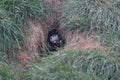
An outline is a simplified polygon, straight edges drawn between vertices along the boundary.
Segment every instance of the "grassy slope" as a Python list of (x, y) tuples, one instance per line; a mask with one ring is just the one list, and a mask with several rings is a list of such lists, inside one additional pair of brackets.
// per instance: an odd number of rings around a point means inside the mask
[(58, 52), (53, 55), (50, 56), (45, 58), (42, 58), (41, 62), (39, 63), (34, 64), (32, 69), (29, 70), (29, 76), (28, 80), (89, 80), (87, 79), (92, 80), (116, 80), (120, 79), (119, 75), (120, 71), (120, 65), (119, 61), (120, 57), (115, 53), (107, 54), (100, 53), (99, 51), (81, 51), (77, 52), (69, 51), (65, 51), (61, 52)]
[[(33, 67), (24, 72), (24, 71), (25, 70), (21, 71), (12, 65), (5, 64), (1, 62), (0, 69), (0, 79), (9, 80), (20, 80), (21, 77), (21, 79), (30, 80), (111, 80), (119, 80), (120, 78), (119, 73), (120, 75), (120, 48), (119, 39), (120, 41), (119, 35), (120, 37), (118, 26), (119, 25), (118, 23), (116, 27), (116, 22), (119, 21), (119, 16), (118, 18), (114, 17), (112, 17), (112, 14), (111, 9), (107, 9), (113, 7), (108, 6), (109, 7), (103, 7), (103, 11), (105, 11), (108, 15), (110, 11), (111, 18), (109, 21), (109, 17), (105, 20), (108, 20), (108, 24), (104, 24), (104, 26), (100, 27), (102, 22), (100, 21), (102, 21), (100, 17), (99, 19), (100, 16), (94, 18), (99, 20), (98, 21), (97, 23), (101, 23), (99, 24), (93, 24), (95, 23), (90, 24), (88, 20), (92, 17), (92, 20), (90, 21), (96, 22), (94, 21), (92, 16), (91, 15), (87, 21), (86, 20), (88, 15), (87, 14), (83, 16), (81, 15), (79, 15), (83, 17), (81, 23), (80, 19), (74, 20), (75, 18), (73, 20), (69, 19), (71, 18), (71, 15), (64, 15), (67, 16), (68, 22), (63, 23), (64, 25), (68, 25), (68, 27), (70, 26), (69, 30), (71, 27), (72, 26), (77, 26), (77, 29), (82, 27), (80, 26), (82, 25), (93, 25), (88, 29), (87, 29), (88, 31), (94, 28), (96, 28), (96, 25), (98, 26), (97, 29), (98, 30), (103, 30), (105, 26), (105, 32), (102, 32), (104, 33), (100, 35), (101, 37), (101, 41), (106, 48), (107, 49), (106, 52), (103, 53), (99, 51), (81, 51), (77, 52), (69, 51), (56, 52), (56, 53), (47, 57), (41, 59), (41, 62), (33, 63)], [(114, 6), (113, 8), (117, 7), (115, 13), (118, 13), (119, 11), (119, 7), (116, 6), (120, 4), (119, 3), (119, 1), (115, 7)], [(72, 11), (75, 5), (71, 5), (73, 6), (70, 10), (70, 13), (74, 12)], [(85, 10), (89, 8), (83, 8), (83, 13), (87, 11)], [(115, 26), (110, 27), (109, 23), (111, 23)], [(98, 10), (99, 12), (99, 7), (95, 12), (96, 14)], [(98, 1), (99, 3), (100, 0), (95, 0), (96, 2)], [(115, 22), (111, 22), (115, 20), (118, 20)], [(83, 0), (84, 5), (87, 7)], [(79, 2), (81, 0), (75, 0)], [(75, 9), (76, 11), (80, 11), (79, 10)], [(93, 0), (90, 2), (93, 3)], [(101, 13), (102, 12), (98, 13), (100, 15)], [(104, 19), (104, 15), (103, 17), (102, 19)], [(99, 5), (102, 3), (100, 1), (100, 4)], [(17, 76), (13, 76), (16, 75), (17, 73)], [(89, 1), (91, 0), (87, 0)], [(12, 69), (12, 73), (11, 71)]]
[[(118, 1), (96, 0), (89, 0), (83, 1), (85, 0), (79, 0), (73, 1), (68, 0), (69, 5), (66, 5), (65, 12), (61, 18), (61, 21), (62, 27), (65, 27), (70, 30), (82, 29), (84, 31), (92, 32), (97, 31), (101, 33), (99, 36), (101, 37), (101, 41), (102, 45), (106, 48), (106, 52), (96, 51), (78, 51), (80, 52), (72, 51), (68, 51), (58, 52), (54, 54), (56, 55), (52, 55), (46, 58), (43, 58), (40, 63), (34, 64), (33, 68), (29, 71), (29, 76), (28, 80), (36, 79), (37, 80), (89, 80), (119, 80), (120, 78), (119, 76), (120, 72), (120, 55), (119, 57), (120, 48), (119, 39), (120, 41), (119, 24), (119, 18), (120, 20), (119, 14), (120, 10), (118, 5), (119, 5), (120, 2)], [(88, 26), (87, 28), (85, 27)]]
[(50, 8), (49, 8), (44, 4), (43, 0), (24, 0), (26, 1), (22, 0), (3, 0), (1, 1), (0, 2), (0, 53), (5, 53), (3, 54), (12, 55), (10, 54), (16, 55), (14, 54), (15, 52), (15, 48), (18, 49), (20, 49), (21, 45), (24, 45), (25, 33), (24, 35), (22, 29), (27, 29), (23, 27), (23, 24), (26, 28), (26, 25), (31, 18), (35, 20), (36, 21), (44, 20), (46, 19)]
[[(24, 42), (25, 36), (25, 34), (23, 34), (22, 29), (27, 26), (25, 26), (29, 20), (30, 19), (32, 18), (33, 19), (36, 21), (40, 21), (41, 19), (45, 21), (45, 20), (47, 17), (48, 13), (50, 9), (50, 7), (48, 8), (46, 4), (45, 6), (43, 0), (1, 0), (0, 3), (0, 80), (19, 80), (19, 75), (20, 77), (22, 73), (17, 71), (19, 70), (19, 69), (16, 71), (14, 71), (16, 67), (16, 64), (14, 67), (14, 64), (9, 64), (8, 58), (9, 55), (9, 58), (15, 61), (15, 51), (21, 48), (21, 46), (25, 44)], [(12, 63), (12, 61), (9, 62)], [(13, 72), (10, 71), (12, 70)], [(8, 63), (6, 63), (7, 61)], [(24, 27), (23, 26), (24, 24)], [(16, 75), (18, 76), (15, 76)]]

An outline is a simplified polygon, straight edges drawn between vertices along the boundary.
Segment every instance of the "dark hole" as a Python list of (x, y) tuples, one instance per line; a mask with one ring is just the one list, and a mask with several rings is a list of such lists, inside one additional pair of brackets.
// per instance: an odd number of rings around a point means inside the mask
[(59, 48), (64, 47), (65, 41), (60, 33), (59, 29), (53, 29), (48, 32), (47, 45), (47, 50), (50, 51), (57, 51)]

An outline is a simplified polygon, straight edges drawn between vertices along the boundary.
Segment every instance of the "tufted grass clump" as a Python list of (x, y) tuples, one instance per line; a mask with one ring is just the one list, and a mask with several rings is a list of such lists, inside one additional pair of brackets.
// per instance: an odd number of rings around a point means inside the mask
[(23, 35), (23, 31), (25, 26), (28, 22), (28, 21), (32, 19), (32, 20), (36, 21), (47, 20), (47, 15), (49, 14), (50, 8), (47, 7), (43, 1), (44, 0), (1, 0), (0, 3), (0, 51), (1, 55), (4, 54), (11, 55), (11, 52), (14, 57), (15, 55), (15, 51), (16, 49), (20, 49), (22, 44), (23, 45), (24, 45), (25, 35), (24, 33)]
[[(19, 76), (18, 78), (19, 75), (18, 75), (20, 71), (18, 72), (16, 71), (18, 71), (15, 67), (15, 65), (14, 67), (12, 63), (11, 65), (4, 62), (1, 62), (0, 60), (0, 80), (20, 80)], [(16, 72), (17, 72), (17, 73), (16, 74)], [(13, 76), (13, 74), (14, 74), (14, 75)]]
[(73, 29), (80, 29), (84, 31), (87, 30), (87, 31), (91, 31), (108, 32), (112, 32), (120, 30), (120, 1), (118, 0), (113, 0), (115, 1), (111, 0), (66, 0), (66, 4), (64, 10), (63, 16), (60, 18), (61, 20), (62, 25), (68, 29), (72, 30)]
[(71, 31), (78, 30), (82, 31), (83, 32), (88, 33), (88, 35), (94, 34), (94, 33), (100, 36), (100, 41), (103, 46), (108, 49), (109, 49), (110, 52), (115, 51), (116, 53), (116, 54), (120, 52), (120, 1), (118, 0), (66, 0), (66, 5), (64, 7), (64, 11), (63, 15), (59, 18), (62, 26), (60, 27), (63, 27)]
[(120, 68), (119, 55), (114, 54), (114, 53), (106, 55), (108, 54), (105, 54), (101, 53), (98, 51), (87, 51), (81, 52), (83, 51), (77, 52), (69, 51), (65, 51), (63, 52), (57, 53), (46, 58), (42, 58), (40, 63), (34, 64), (32, 69), (29, 70), (28, 79), (26, 80), (34, 80), (32, 79), (39, 80), (89, 80), (116, 80), (120, 79), (119, 75), (120, 71)]
[(5, 9), (3, 10), (7, 11), (8, 14), (10, 18), (11, 18), (18, 24), (24, 24), (25, 23), (31, 18), (38, 20), (39, 18), (39, 20), (47, 18), (48, 12), (48, 11), (51, 9), (47, 7), (49, 6), (45, 5), (46, 4), (42, 1), (44, 0), (2, 0), (0, 4), (2, 9)]

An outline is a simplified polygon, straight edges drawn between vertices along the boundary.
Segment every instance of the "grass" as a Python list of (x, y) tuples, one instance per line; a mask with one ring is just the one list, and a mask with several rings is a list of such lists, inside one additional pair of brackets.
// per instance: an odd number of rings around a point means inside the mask
[(57, 53), (46, 58), (43, 58), (40, 63), (34, 64), (33, 68), (29, 70), (29, 76), (28, 80), (89, 80), (116, 80), (120, 78), (119, 76), (120, 70), (120, 66), (119, 57), (118, 55), (114, 55), (115, 53), (112, 55), (108, 54), (108, 55), (101, 53), (98, 52), (100, 51), (88, 51), (80, 52), (82, 51), (76, 52), (69, 51), (65, 51), (63, 52)]
[(22, 70), (15, 65), (17, 64), (6, 64), (4, 61), (8, 60), (6, 56), (10, 54), (11, 53), (14, 55), (15, 48), (20, 48), (21, 45), (24, 45), (24, 35), (22, 31), (23, 28), (22, 25), (25, 25), (29, 19), (33, 18), (32, 19), (40, 21), (43, 20), (47, 20), (47, 16), (50, 9), (44, 4), (42, 0), (4, 0), (0, 1), (0, 62), (0, 80), (18, 80), (22, 79), (29, 80), (89, 80), (119, 80), (120, 78), (119, 73), (120, 75), (120, 6), (120, 1), (118, 0), (113, 0), (115, 1), (109, 0), (66, 0), (65, 6), (64, 7), (64, 11), (63, 15), (59, 18), (60, 22), (59, 22), (62, 26), (63, 27), (68, 29), (72, 31), (79, 29), (83, 31), (87, 31), (89, 33), (93, 32), (100, 33), (99, 36), (100, 36), (102, 45), (106, 48), (106, 52), (98, 51), (67, 51), (55, 52), (55, 54), (44, 57), (40, 59), (40, 62), (32, 63), (32, 67), (25, 71), (19, 71)]
[(35, 18), (36, 20), (39, 19), (40, 21), (41, 17), (43, 20), (43, 18), (47, 18), (47, 14), (50, 8), (49, 8), (44, 4), (43, 0), (8, 0), (10, 1), (6, 0), (2, 0), (4, 1), (1, 1), (1, 6), (4, 10), (8, 11), (9, 17), (13, 19), (17, 24), (20, 24), (27, 23), (27, 20), (31, 18)]
[[(10, 64), (9, 67), (6, 63), (0, 62), (0, 80), (19, 80), (17, 79), (19, 78), (14, 75), (13, 77), (11, 70), (10, 72), (11, 68), (10, 70)], [(14, 72), (13, 71), (13, 73), (14, 73)]]
[(50, 8), (48, 8), (48, 6), (44, 4), (43, 0), (4, 0), (0, 1), (0, 53), (3, 53), (9, 55), (7, 56), (13, 55), (11, 56), (15, 55), (15, 51), (16, 49), (20, 49), (23, 44), (24, 46), (25, 34), (23, 32), (24, 27), (23, 26), (27, 25), (27, 22), (31, 19), (36, 20), (34, 21), (39, 21), (44, 20), (44, 22), (47, 18), (49, 10), (50, 12)]
[(120, 24), (119, 25), (120, 17), (120, 9), (119, 4), (120, 6), (120, 1), (116, 0), (115, 1), (101, 0), (85, 0), (87, 1), (81, 0), (74, 0), (76, 1), (70, 0), (71, 1), (67, 0), (66, 1), (67, 4), (66, 4), (64, 9), (65, 13), (64, 12), (62, 17), (60, 17), (61, 24), (62, 22), (62, 27), (66, 27), (66, 28), (71, 30), (72, 29), (80, 29), (84, 31), (86, 30), (89, 31), (93, 31), (106, 32), (106, 31), (108, 32), (119, 31), (120, 29), (119, 30)]
[(22, 79), (27, 80), (89, 80), (119, 80), (120, 78), (119, 73), (120, 75), (120, 57), (119, 52), (117, 55), (116, 52), (109, 52), (109, 50), (105, 53), (103, 53), (99, 51), (88, 51), (90, 50), (84, 51), (64, 51), (64, 50), (60, 52), (56, 52), (51, 55), (50, 55), (46, 57), (41, 58), (39, 62), (32, 63), (32, 67), (26, 70), (22, 69), (24, 68), (20, 68), (15, 64), (7, 64), (2, 62), (0, 68), (0, 77), (1, 79), (10, 80), (18, 80)]

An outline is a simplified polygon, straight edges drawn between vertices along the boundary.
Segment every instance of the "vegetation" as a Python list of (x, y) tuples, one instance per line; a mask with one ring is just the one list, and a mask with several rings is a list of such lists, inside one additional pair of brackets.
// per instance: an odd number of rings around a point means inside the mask
[(120, 6), (120, 1), (116, 0), (113, 1), (113, 0), (85, 0), (86, 1), (82, 0), (74, 0), (76, 1), (71, 0), (67, 0), (66, 9), (65, 7), (65, 12), (61, 18), (63, 19), (61, 21), (64, 26), (62, 27), (67, 27), (68, 29), (75, 28), (87, 29), (86, 26), (89, 26), (89, 29), (87, 30), (91, 31), (95, 29), (95, 30), (102, 31), (106, 31), (104, 32), (109, 31), (110, 33), (110, 31), (114, 32), (112, 31), (117, 31), (119, 30), (120, 22), (119, 24), (120, 18), (119, 14), (120, 10), (119, 4)]
[(119, 56), (114, 55), (117, 53), (108, 54), (108, 55), (101, 53), (98, 51), (87, 51), (81, 52), (64, 51), (65, 52), (60, 52), (56, 54), (46, 58), (43, 58), (41, 62), (37, 64), (34, 64), (34, 66), (29, 72), (29, 76), (28, 80), (89, 80), (118, 80), (120, 78), (119, 75), (120, 71), (118, 70), (120, 69)]
[(46, 57), (40, 58), (40, 62), (32, 63), (32, 67), (24, 71), (24, 70), (20, 71), (19, 67), (15, 64), (11, 64), (5, 63), (7, 57), (10, 53), (14, 54), (15, 48), (20, 48), (24, 43), (25, 36), (22, 31), (23, 27), (22, 26), (27, 24), (28, 19), (38, 20), (37, 21), (43, 20), (47, 20), (48, 12), (51, 9), (47, 7), (47, 5), (41, 0), (1, 0), (0, 3), (0, 80), (18, 80), (22, 79), (29, 80), (119, 80), (120, 78), (119, 73), (120, 75), (120, 1), (118, 0), (65, 0), (64, 12), (63, 12), (62, 16), (60, 16), (58, 20), (61, 26), (59, 27), (63, 27), (71, 31), (74, 31), (78, 29), (84, 32), (86, 32), (90, 35), (93, 31), (94, 32), (100, 36), (100, 41), (106, 50), (105, 52), (97, 50), (91, 51), (90, 50), (84, 51), (72, 51), (64, 50), (56, 52), (53, 52), (53, 55), (50, 55)]
[(12, 74), (16, 72), (14, 70), (12, 73), (12, 69), (11, 71), (13, 65), (9, 65), (9, 66), (5, 63), (4, 62), (0, 62), (0, 80), (19, 80), (17, 75), (14, 75)]
[(24, 35), (22, 31), (23, 27), (22, 26), (26, 24), (31, 18), (38, 21), (39, 20), (47, 18), (47, 16), (49, 9), (43, 2), (42, 0), (1, 0), (0, 3), (0, 54), (3, 53), (8, 54), (8, 55), (12, 53), (13, 55), (14, 53), (14, 48), (20, 48), (20, 46), (24, 44)]
[[(14, 60), (15, 63), (15, 52), (16, 50), (21, 48), (21, 46), (25, 44), (24, 39), (25, 41), (25, 34), (23, 33), (24, 25), (27, 25), (27, 22), (31, 19), (33, 19), (35, 21), (39, 21), (47, 19), (48, 13), (50, 10), (50, 8), (46, 7), (48, 6), (44, 4), (43, 0), (1, 0), (0, 3), (0, 80), (20, 80), (20, 75), (24, 73), (20, 73), (20, 70), (17, 70), (15, 71), (16, 66), (13, 64), (11, 64), (12, 60), (11, 62), (7, 60), (9, 59), (7, 58)], [(9, 62), (11, 63), (9, 65)], [(13, 72), (10, 71), (12, 70)], [(4, 65), (5, 64), (7, 65)], [(16, 75), (18, 76), (15, 76)]]

